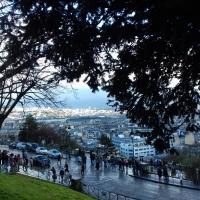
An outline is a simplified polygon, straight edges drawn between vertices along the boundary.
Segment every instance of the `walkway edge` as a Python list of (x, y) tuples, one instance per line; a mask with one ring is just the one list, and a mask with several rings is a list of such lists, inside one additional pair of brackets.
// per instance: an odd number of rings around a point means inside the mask
[(129, 176), (140, 179), (153, 182), (161, 184), (173, 186), (183, 188), (195, 190), (200, 190), (200, 188), (197, 188), (184, 185), (181, 185), (169, 183), (160, 182), (155, 180), (146, 178), (144, 177), (136, 176), (129, 174)]

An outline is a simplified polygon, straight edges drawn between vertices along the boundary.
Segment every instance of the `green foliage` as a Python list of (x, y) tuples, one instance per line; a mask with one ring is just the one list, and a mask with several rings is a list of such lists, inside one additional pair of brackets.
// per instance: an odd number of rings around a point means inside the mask
[[(122, 1), (118, 0), (77, 1), (69, 0), (51, 1), (47, 0), (39, 1), (9, 0), (10, 5), (5, 13), (1, 18), (2, 35), (7, 37), (6, 51), (8, 56), (7, 60), (14, 66), (27, 67), (30, 60), (34, 67), (40, 58), (46, 59), (44, 64), (55, 66), (56, 70), (49, 83), (58, 82), (64, 79), (68, 81), (79, 80), (82, 74), (86, 74), (85, 82), (95, 91), (100, 87), (109, 93), (109, 104), (121, 112), (125, 111), (128, 117), (134, 122), (155, 129), (150, 140), (154, 140), (158, 136), (168, 143), (169, 136), (185, 122), (191, 127), (192, 121), (197, 113), (200, 96), (199, 88), (200, 80), (200, 53), (199, 49), (200, 41), (199, 33), (200, 29), (200, 15), (198, 9), (198, 1), (166, 0), (167, 1), (127, 0)], [(176, 123), (177, 118), (181, 123)]]
[(71, 153), (76, 149), (80, 148), (80, 147), (74, 138), (73, 140), (68, 132), (67, 134), (65, 130), (64, 129), (62, 133), (60, 133), (61, 135), (61, 140), (60, 149), (64, 151), (68, 151), (66, 152)]
[(105, 145), (107, 147), (113, 147), (113, 145), (110, 139), (111, 138), (106, 137), (108, 136), (104, 134), (102, 134), (100, 138), (100, 143), (101, 145)]
[[(191, 180), (195, 183), (196, 183), (200, 181), (200, 161), (200, 157), (194, 156), (180, 155), (178, 156), (171, 156), (166, 159), (168, 162), (172, 162), (173, 161), (177, 164), (181, 166), (186, 176), (186, 178)], [(197, 175), (197, 169), (199, 169), (198, 174), (198, 177)], [(197, 176), (199, 179), (199, 180), (197, 180)]]
[(167, 148), (165, 140), (164, 140), (160, 138), (159, 138), (155, 140), (153, 144), (155, 148), (159, 153), (163, 153), (166, 148)]
[(38, 124), (36, 120), (32, 115), (28, 115), (25, 120), (25, 121), (22, 125), (22, 127), (19, 133), (19, 139), (20, 141), (29, 142), (35, 142), (40, 143), (44, 140), (46, 145), (53, 144), (60, 144), (61, 139), (59, 135), (55, 133), (54, 129), (51, 127), (47, 125), (43, 124)]
[(19, 135), (19, 139), (20, 141), (24, 141), (26, 142), (31, 141), (30, 135), (34, 135), (36, 130), (37, 130), (38, 126), (38, 124), (35, 118), (31, 115), (27, 115), (26, 119), (25, 117), (25, 121), (22, 125), (20, 129)]
[(71, 200), (88, 200), (93, 199), (93, 198), (62, 186), (51, 183), (50, 183), (25, 176), (17, 175), (10, 175), (0, 174), (0, 199), (5, 200), (3, 199), (10, 200), (52, 200), (50, 199), (57, 200), (64, 200), (62, 199)]

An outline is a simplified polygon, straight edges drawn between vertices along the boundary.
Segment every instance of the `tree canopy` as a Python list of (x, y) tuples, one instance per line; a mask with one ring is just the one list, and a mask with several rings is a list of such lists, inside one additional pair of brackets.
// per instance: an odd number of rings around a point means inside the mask
[(99, 140), (99, 141), (101, 145), (105, 145), (107, 147), (113, 147), (113, 145), (109, 137), (108, 138), (106, 134), (102, 134)]
[(25, 119), (25, 121), (20, 129), (19, 135), (19, 139), (20, 141), (29, 142), (36, 142), (39, 144), (40, 144), (44, 141), (46, 145), (59, 144), (60, 144), (62, 139), (60, 135), (58, 135), (54, 129), (50, 126), (45, 124), (39, 124), (35, 118), (31, 115), (27, 115)]
[(19, 140), (21, 141), (30, 142), (28, 141), (35, 142), (37, 142), (33, 140), (35, 139), (33, 139), (37, 129), (38, 129), (38, 124), (36, 120), (32, 115), (28, 115), (25, 120), (25, 122), (21, 125), (19, 135)]
[[(200, 43), (200, 16), (197, 1), (165, 0), (161, 1), (155, 0), (93, 0), (89, 1), (83, 0), (59, 0), (55, 1), (45, 0), (6, 0), (7, 8), (1, 9), (1, 34), (8, 42), (5, 49), (8, 56), (2, 65), (0, 69), (6, 67), (8, 62), (12, 62), (15, 66), (14, 70), (20, 71), (28, 67), (34, 67), (34, 63), (37, 63), (38, 59), (44, 59), (44, 63), (49, 64), (56, 69), (49, 83), (65, 80), (69, 82), (75, 79), (79, 80), (82, 74), (86, 74), (85, 82), (95, 91), (101, 88), (108, 92), (108, 96), (115, 99), (110, 99), (109, 104), (115, 106), (117, 110), (124, 111), (131, 120), (141, 125), (145, 125), (154, 129), (151, 139), (159, 137), (167, 141), (171, 133), (184, 123), (191, 124), (195, 116), (199, 114), (198, 108), (199, 102), (200, 78), (200, 53), (199, 49)], [(12, 77), (12, 72), (7, 75)], [(26, 64), (30, 61), (31, 65)]]

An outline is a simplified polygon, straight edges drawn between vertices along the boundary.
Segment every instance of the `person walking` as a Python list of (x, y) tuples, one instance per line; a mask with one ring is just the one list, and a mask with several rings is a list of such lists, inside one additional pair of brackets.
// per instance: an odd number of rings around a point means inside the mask
[(182, 170), (177, 170), (177, 175), (176, 175), (178, 179), (179, 177), (180, 184), (183, 185), (183, 174)]
[(98, 171), (100, 167), (100, 161), (97, 157), (96, 162), (96, 170)]
[(65, 173), (68, 172), (69, 172), (69, 170), (67, 162), (66, 161), (64, 168), (65, 166)]
[(57, 164), (59, 165), (60, 164), (61, 166), (61, 156), (60, 153), (57, 157)]
[(0, 167), (2, 163), (2, 153), (0, 149)]
[(162, 174), (162, 170), (160, 166), (157, 168), (157, 174), (159, 178), (159, 183), (161, 180)]
[(60, 171), (61, 184), (62, 183), (63, 184), (64, 175), (65, 173), (63, 167)]
[(85, 168), (84, 162), (83, 164), (82, 162), (81, 169), (81, 175), (84, 176)]
[(55, 168), (53, 167), (52, 166), (51, 170), (53, 174), (52, 175), (53, 182), (56, 182), (57, 177)]
[(163, 175), (166, 182), (167, 184), (169, 181), (169, 177), (166, 165), (163, 167)]

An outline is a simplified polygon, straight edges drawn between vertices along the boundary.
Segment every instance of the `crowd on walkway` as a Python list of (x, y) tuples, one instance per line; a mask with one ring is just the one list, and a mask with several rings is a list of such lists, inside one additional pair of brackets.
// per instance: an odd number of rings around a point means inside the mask
[[(175, 163), (167, 163), (161, 160), (156, 160), (150, 159), (147, 163), (142, 160), (134, 159), (127, 159), (118, 157), (114, 155), (109, 155), (108, 153), (100, 154), (91, 150), (89, 155), (90, 163), (92, 168), (96, 169), (96, 171), (108, 169), (128, 174), (128, 170), (131, 169), (134, 176), (142, 176), (140, 177), (148, 176), (149, 173), (156, 173), (159, 179), (159, 181), (164, 180), (167, 184), (169, 181), (169, 176), (173, 176), (172, 175), (180, 180), (180, 184), (182, 185), (184, 176), (183, 172), (180, 166)], [(22, 151), (22, 153), (14, 155), (13, 153), (10, 153), (6, 150), (0, 150), (0, 170), (3, 169), (7, 172), (13, 173), (19, 171), (20, 166), (22, 166), (23, 171), (26, 172), (29, 166), (31, 169), (33, 166), (33, 159), (28, 157), (27, 151)], [(69, 169), (67, 158), (63, 164), (61, 161), (61, 156), (58, 156), (57, 161), (57, 166), (50, 166), (47, 171), (47, 178), (52, 181), (70, 185), (72, 178), (72, 174)], [(77, 166), (80, 171), (80, 175), (83, 176), (85, 175), (87, 160), (86, 152), (80, 149), (76, 156)]]
[[(26, 151), (22, 150), (22, 152), (21, 154), (17, 154), (9, 153), (9, 151), (5, 150), (0, 150), (0, 172), (3, 171), (7, 172), (8, 173), (15, 173), (20, 171), (20, 167), (22, 167), (23, 171), (26, 173), (29, 167), (31, 169), (33, 166), (33, 161), (32, 157), (28, 158), (28, 155)], [(58, 177), (60, 183), (65, 183), (68, 185), (70, 185), (72, 177), (72, 176), (69, 172), (68, 165), (66, 162), (63, 168), (61, 165), (61, 157), (57, 157), (58, 161), (57, 163), (60, 170), (59, 171), (58, 175), (54, 167), (46, 169), (47, 173), (47, 179), (51, 180), (49, 179), (52, 179), (55, 183)], [(51, 176), (52, 173), (52, 178)]]
[(6, 150), (0, 150), (0, 170), (3, 169), (8, 172), (14, 173), (19, 171), (19, 167), (22, 166), (24, 171), (27, 171), (28, 167), (28, 159), (27, 152), (22, 152), (22, 156), (19, 154), (8, 153), (10, 152)]

